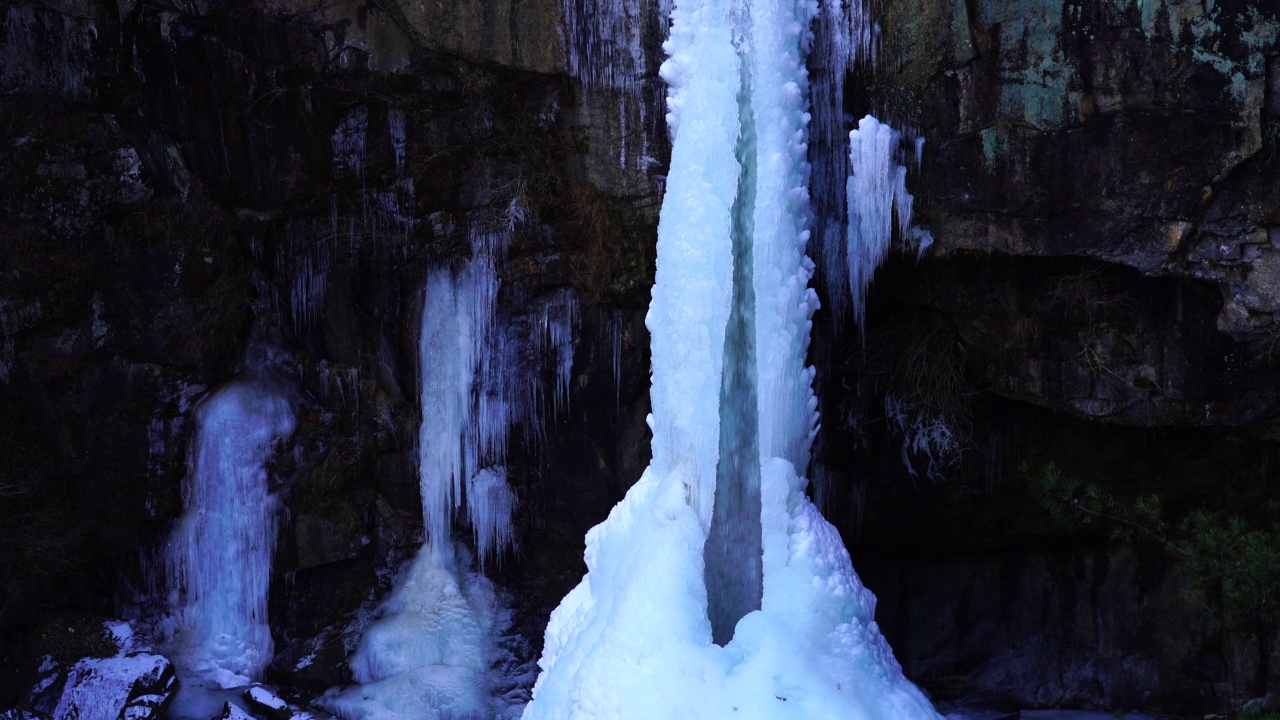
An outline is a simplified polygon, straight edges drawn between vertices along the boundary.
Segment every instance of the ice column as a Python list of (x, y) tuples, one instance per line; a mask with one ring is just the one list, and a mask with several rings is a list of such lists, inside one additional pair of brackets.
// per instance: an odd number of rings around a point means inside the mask
[(448, 268), (432, 270), (427, 282), (420, 338), (420, 369), (423, 416), (419, 433), (419, 477), (428, 548), (439, 563), (452, 554), (451, 526), (453, 512), (461, 501), (466, 469), (475, 465), (474, 451), (466, 442), (472, 419), (471, 402), (476, 367), (474, 350), (475, 310), (469, 296), (473, 289), (464, 279), (460, 282)]
[[(553, 613), (547, 629), (540, 675), (524, 720), (715, 719), (847, 718), (857, 720), (939, 720), (925, 698), (903, 675), (874, 621), (875, 598), (860, 584), (838, 533), (806, 498), (804, 477), (817, 420), (812, 370), (804, 364), (816, 298), (807, 285), (815, 267), (804, 255), (808, 233), (807, 78), (803, 54), (816, 5), (808, 0), (677, 0), (663, 73), (668, 82), (673, 153), (659, 226), (657, 276), (647, 322), (652, 334), (653, 461), (608, 519), (587, 533), (587, 575)], [(704, 552), (721, 519), (720, 484), (750, 475), (718, 471), (745, 449), (752, 449), (759, 480), (759, 534), (763, 588), (759, 609), (740, 617), (722, 648), (722, 630), (708, 614), (711, 552)], [(755, 447), (750, 432), (725, 432), (725, 423), (753, 424), (742, 395), (729, 392), (741, 374), (743, 389), (755, 388)], [(754, 292), (754, 308), (746, 302), (745, 281)]]
[(166, 557), (170, 586), (176, 594), (176, 631), (171, 652), (182, 670), (226, 688), (244, 685), (259, 677), (272, 656), (273, 644), (267, 621), (267, 603), (271, 564), (276, 535), (277, 499), (269, 492), (267, 464), (277, 441), (291, 434), (295, 422), (288, 402), (264, 380), (242, 379), (227, 384), (201, 402), (196, 410), (196, 427), (184, 489), (185, 512), (168, 546)]

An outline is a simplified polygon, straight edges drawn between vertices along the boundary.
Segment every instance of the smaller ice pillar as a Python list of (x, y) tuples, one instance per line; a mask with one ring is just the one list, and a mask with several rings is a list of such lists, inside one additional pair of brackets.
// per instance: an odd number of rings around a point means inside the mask
[(264, 380), (240, 379), (228, 383), (201, 402), (196, 411), (196, 427), (183, 494), (185, 511), (167, 549), (166, 566), (175, 595), (176, 621), (173, 653), (180, 668), (225, 687), (243, 685), (258, 678), (272, 657), (273, 645), (266, 615), (272, 555), (276, 537), (277, 498), (269, 492), (267, 464), (276, 442), (292, 433), (295, 421), (289, 403)]

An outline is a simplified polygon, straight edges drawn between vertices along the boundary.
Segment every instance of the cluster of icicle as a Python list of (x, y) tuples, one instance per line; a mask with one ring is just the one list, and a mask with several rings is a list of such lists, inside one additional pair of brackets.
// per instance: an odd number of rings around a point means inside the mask
[(541, 371), (545, 358), (557, 372), (552, 408), (560, 408), (567, 399), (575, 330), (578, 322), (576, 299), (569, 293), (555, 294), (521, 315), (498, 313), (499, 266), (510, 235), (505, 230), (472, 232), (472, 259), (462, 268), (439, 267), (430, 272), (425, 289), (419, 349), (422, 420), (419, 437), (419, 472), (426, 543), (397, 580), (393, 591), (377, 610), (377, 618), (364, 632), (350, 663), (356, 686), (329, 690), (320, 702), (332, 712), (349, 719), (503, 717), (519, 711), (493, 693), (495, 679), (490, 670), (497, 654), (496, 636), (504, 626), (506, 614), (484, 574), (472, 570), (468, 551), (453, 538), (453, 520), (464, 506), (481, 566), (512, 542), (512, 520), (516, 499), (503, 465), (512, 428), (540, 428), (545, 401)]
[(847, 305), (846, 284), (845, 182), (850, 172), (847, 161), (848, 127), (844, 113), (846, 75), (858, 65), (873, 64), (877, 53), (880, 30), (868, 6), (872, 0), (825, 0), (816, 14), (810, 64), (816, 70), (812, 79), (810, 139), (811, 148), (814, 227), (814, 241), (809, 248), (820, 261), (829, 309), (839, 315)]
[[(662, 75), (670, 83), (668, 122), (675, 140), (659, 228), (657, 275), (647, 322), (652, 335), (652, 463), (621, 503), (587, 537), (587, 575), (551, 615), (533, 701), (525, 708), (524, 720), (718, 719), (847, 718), (857, 720), (939, 720), (927, 701), (904, 677), (874, 621), (874, 599), (855, 575), (840, 536), (806, 497), (803, 478), (817, 421), (812, 369), (804, 365), (816, 298), (807, 285), (815, 268), (803, 252), (808, 240), (807, 75), (803, 59), (816, 6), (809, 0), (678, 0)], [(712, 642), (703, 549), (713, 522), (722, 425), (741, 399), (755, 397), (763, 576), (760, 609), (742, 616), (725, 646)], [(754, 393), (723, 394), (727, 329), (743, 275), (749, 275), (755, 299), (750, 331), (737, 339), (753, 346), (737, 360), (754, 356)], [(735, 273), (734, 240), (750, 242), (750, 271)], [(747, 153), (739, 139), (747, 132), (755, 134)]]
[[(864, 300), (872, 275), (886, 257), (891, 236), (888, 214), (895, 214), (904, 240), (911, 225), (911, 196), (905, 186), (907, 144), (900, 133), (868, 114), (850, 132), (844, 113), (846, 75), (858, 65), (874, 65), (878, 50), (880, 29), (869, 6), (872, 0), (825, 1), (816, 16), (811, 65), (816, 68), (812, 91), (811, 155), (815, 242), (809, 248), (820, 257), (827, 308), (839, 318), (850, 308), (860, 328), (865, 320)], [(913, 144), (918, 165), (924, 139), (918, 137)], [(893, 194), (890, 202), (884, 202), (887, 193)]]
[(887, 257), (896, 223), (900, 237), (906, 238), (911, 227), (913, 198), (906, 188), (907, 168), (898, 161), (901, 156), (901, 136), (896, 130), (867, 115), (849, 135), (851, 173), (846, 183), (848, 222), (846, 257), (849, 289), (854, 320), (860, 329), (865, 325), (865, 298), (877, 269)]
[(501, 315), (496, 311), (501, 281), (497, 270), (510, 236), (504, 230), (472, 233), (473, 259), (459, 271), (444, 267), (432, 269), (426, 284), (419, 349), (423, 420), (420, 427), (419, 466), (428, 545), (439, 557), (451, 551), (452, 517), (465, 502), (482, 564), (511, 541), (510, 521), (515, 499), (506, 483), (505, 462), (509, 435), (516, 425), (533, 434), (543, 425), (546, 400), (540, 369), (548, 361), (555, 369), (555, 387), (550, 404), (557, 413), (567, 403), (575, 333), (579, 321), (576, 297), (569, 291), (554, 293), (534, 304), (528, 313)]

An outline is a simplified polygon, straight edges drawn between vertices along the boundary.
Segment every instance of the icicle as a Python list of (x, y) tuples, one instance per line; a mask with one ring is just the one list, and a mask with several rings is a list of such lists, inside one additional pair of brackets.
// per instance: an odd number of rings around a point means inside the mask
[(333, 155), (333, 164), (336, 171), (359, 175), (363, 175), (363, 164), (368, 123), (368, 112), (366, 107), (362, 105), (352, 110), (335, 129), (331, 139)]
[(847, 172), (844, 162), (848, 148), (844, 107), (846, 74), (861, 64), (875, 64), (880, 30), (867, 6), (870, 0), (826, 0), (817, 15), (810, 64), (815, 70), (812, 89), (810, 141), (811, 146), (814, 229), (814, 240), (810, 251), (819, 259), (829, 309), (839, 318), (848, 307), (845, 228), (847, 215), (845, 191)]
[[(330, 265), (330, 243), (322, 241), (310, 241), (299, 238), (300, 230), (290, 226), (288, 237), (289, 264), (291, 268), (290, 306), (294, 335), (300, 336), (314, 328), (319, 318), (319, 312), (323, 305)], [(299, 251), (297, 245), (308, 243)]]
[(550, 354), (555, 367), (556, 381), (553, 405), (555, 412), (560, 412), (568, 402), (576, 331), (579, 324), (579, 311), (576, 296), (568, 289), (563, 289), (539, 303), (537, 327), (534, 336), (534, 356), (541, 357)]
[(611, 322), (612, 376), (615, 392), (615, 409), (620, 411), (622, 343), (622, 311), (616, 308), (612, 313)]
[(404, 110), (400, 108), (391, 108), (388, 113), (388, 127), (392, 145), (393, 153), (397, 175), (400, 175), (403, 171), (407, 144), (406, 139), (406, 120)]

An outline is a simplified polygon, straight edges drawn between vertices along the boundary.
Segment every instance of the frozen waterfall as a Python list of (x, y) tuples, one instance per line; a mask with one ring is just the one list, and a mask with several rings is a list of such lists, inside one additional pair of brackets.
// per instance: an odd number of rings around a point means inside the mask
[[(277, 441), (292, 433), (295, 420), (289, 404), (266, 379), (246, 378), (233, 381), (202, 400), (196, 411), (196, 427), (183, 494), (185, 511), (168, 546), (165, 559), (175, 612), (171, 622), (173, 634), (167, 652), (176, 661), (185, 689), (201, 685), (212, 688), (233, 688), (258, 679), (272, 657), (273, 645), (266, 615), (272, 556), (276, 539), (277, 500), (268, 488), (267, 462)], [(182, 717), (182, 704), (176, 700), (175, 717)]]
[[(652, 401), (653, 457), (649, 468), (607, 519), (587, 534), (587, 575), (552, 614), (533, 700), (525, 709), (524, 720), (612, 720), (626, 718), (846, 718), (860, 720), (938, 720), (938, 715), (902, 672), (874, 622), (875, 599), (859, 582), (840, 537), (805, 496), (805, 471), (817, 421), (812, 369), (804, 364), (816, 298), (808, 284), (815, 267), (804, 255), (808, 232), (807, 79), (804, 62), (815, 5), (809, 0), (677, 0), (663, 75), (670, 85), (668, 122), (675, 142), (659, 228), (657, 277), (647, 322), (652, 334)], [(722, 521), (739, 530), (751, 521), (742, 506), (723, 515), (724, 482), (748, 487), (759, 475), (759, 527), (762, 579), (759, 609), (745, 613), (728, 632), (724, 647), (715, 613), (712, 563), (734, 563), (706, 548)]]
[(343, 718), (435, 720), (511, 717), (520, 710), (505, 697), (496, 697), (493, 666), (500, 653), (496, 640), (508, 617), (491, 583), (472, 567), (470, 550), (454, 538), (454, 518), (464, 506), (481, 567), (513, 542), (511, 523), (516, 500), (504, 466), (508, 436), (516, 424), (534, 428), (542, 423), (543, 399), (541, 369), (545, 357), (556, 368), (556, 406), (567, 396), (578, 307), (572, 295), (564, 292), (526, 306), (526, 317), (498, 314), (499, 266), (508, 235), (478, 230), (472, 234), (473, 259), (460, 269), (436, 268), (429, 273), (424, 294), (419, 349), (422, 420), (419, 435), (419, 475), (426, 543), (401, 573), (390, 596), (382, 603), (349, 662), (357, 686), (330, 689), (318, 703)]

